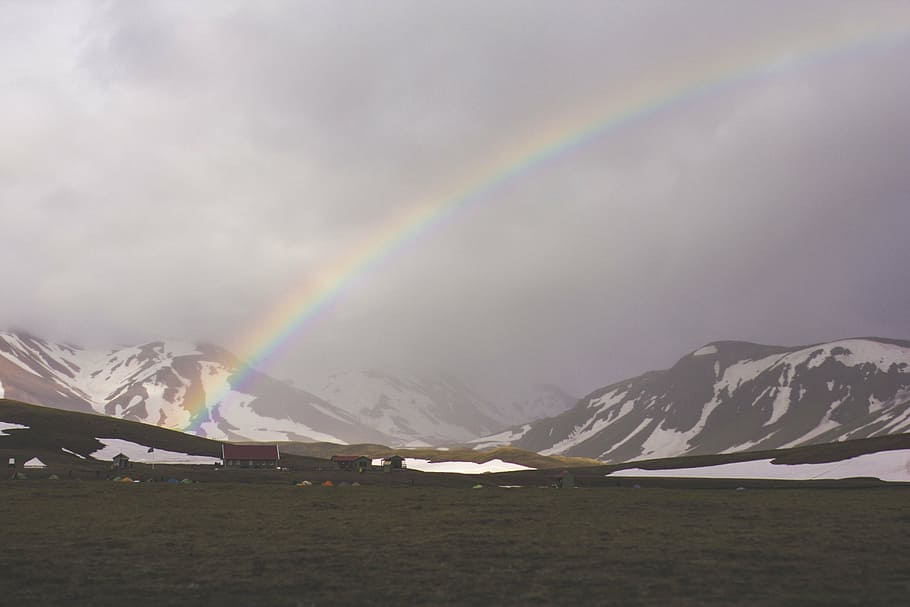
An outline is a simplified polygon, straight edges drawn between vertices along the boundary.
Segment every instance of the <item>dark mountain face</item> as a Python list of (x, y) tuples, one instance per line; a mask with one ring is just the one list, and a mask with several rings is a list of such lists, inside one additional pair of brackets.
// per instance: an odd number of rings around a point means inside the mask
[(870, 338), (845, 340), (800, 348), (765, 346), (741, 342), (714, 342), (684, 357), (668, 370), (652, 372), (596, 390), (566, 413), (522, 427), (512, 445), (544, 453), (592, 457), (611, 462), (649, 458), (777, 448), (905, 432), (910, 428), (910, 342)]

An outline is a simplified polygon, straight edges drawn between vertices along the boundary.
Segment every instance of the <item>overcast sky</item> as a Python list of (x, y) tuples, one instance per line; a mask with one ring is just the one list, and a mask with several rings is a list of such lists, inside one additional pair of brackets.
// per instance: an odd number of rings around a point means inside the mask
[[(381, 2), (226, 1), (0, 2), (0, 215), (2, 219), (0, 325), (92, 345), (170, 338), (206, 340), (231, 347), (306, 278), (333, 266), (398, 215), (528, 145), (545, 142), (628, 99), (630, 91), (653, 90), (728, 60), (760, 58), (777, 67), (633, 121), (526, 172), (361, 277), (317, 320), (296, 335), (266, 371), (304, 385), (324, 370), (380, 367), (450, 371), (491, 392), (505, 394), (534, 382), (553, 382), (578, 395), (616, 380), (669, 364), (712, 339), (741, 339), (787, 346), (866, 334), (910, 339), (910, 2), (763, 1)], [(846, 39), (865, 30), (868, 43), (803, 62), (806, 41)], [(885, 28), (902, 28), (903, 36), (878, 40)]]

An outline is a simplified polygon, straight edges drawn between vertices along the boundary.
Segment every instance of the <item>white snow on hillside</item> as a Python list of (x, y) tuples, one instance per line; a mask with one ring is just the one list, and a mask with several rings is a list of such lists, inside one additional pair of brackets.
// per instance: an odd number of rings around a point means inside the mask
[(0, 422), (0, 436), (8, 435), (3, 430), (24, 429), (28, 429), (29, 427), (24, 425), (13, 423), (4, 422)]
[(468, 444), (472, 444), (474, 450), (485, 450), (510, 444), (511, 442), (516, 441), (526, 434), (531, 428), (531, 424), (526, 424), (516, 431), (508, 430), (495, 434), (468, 441)]
[(620, 470), (608, 475), (614, 477), (670, 477), (793, 480), (838, 479), (861, 477), (871, 477), (886, 481), (910, 482), (910, 449), (904, 449), (866, 454), (840, 461), (816, 464), (799, 464), (795, 465), (775, 464), (769, 459), (740, 462), (693, 468), (650, 470), (635, 468)]
[(456, 381), (442, 376), (425, 378), (405, 373), (390, 373), (378, 371), (362, 372), (338, 372), (329, 376), (322, 387), (311, 390), (314, 394), (349, 413), (361, 423), (399, 440), (402, 445), (418, 440), (425, 444), (466, 440), (508, 424), (503, 420), (488, 418), (491, 405)]
[(500, 459), (495, 459), (482, 463), (459, 461), (431, 462), (425, 459), (415, 458), (405, 458), (405, 464), (407, 468), (426, 472), (470, 474), (505, 472), (535, 469), (522, 465), (504, 461)]
[(99, 460), (112, 460), (117, 454), (122, 453), (130, 458), (132, 462), (164, 464), (196, 464), (209, 465), (221, 462), (221, 458), (195, 455), (158, 449), (149, 452), (150, 447), (121, 439), (109, 438), (98, 438), (97, 440), (106, 446), (92, 453), (92, 457)]
[(692, 356), (704, 356), (716, 354), (719, 352), (716, 346), (712, 344), (713, 345), (707, 345), (692, 353)]
[(0, 398), (4, 398), (4, 394), (5, 394), (2, 382), (0, 382)]
[[(220, 365), (209, 362), (201, 362), (201, 378), (205, 395), (218, 397), (218, 416), (230, 426), (243, 429), (243, 435), (246, 439), (260, 442), (304, 440), (318, 442), (330, 442), (338, 444), (347, 444), (344, 440), (331, 434), (320, 432), (302, 423), (288, 419), (278, 419), (261, 415), (250, 407), (256, 396), (232, 390), (225, 390), (229, 385), (230, 372)], [(218, 440), (230, 439), (215, 422), (205, 422), (200, 427), (205, 436)]]

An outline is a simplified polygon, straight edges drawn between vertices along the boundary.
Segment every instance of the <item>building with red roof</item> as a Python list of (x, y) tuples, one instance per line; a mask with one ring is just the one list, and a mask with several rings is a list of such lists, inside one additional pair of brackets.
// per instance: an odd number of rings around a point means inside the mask
[(241, 445), (222, 443), (222, 460), (225, 467), (254, 468), (277, 468), (280, 457), (278, 445)]

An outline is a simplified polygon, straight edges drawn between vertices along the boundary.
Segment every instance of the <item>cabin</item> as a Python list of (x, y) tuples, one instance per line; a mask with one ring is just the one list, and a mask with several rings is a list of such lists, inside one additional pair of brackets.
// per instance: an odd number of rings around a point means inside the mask
[(236, 445), (222, 443), (222, 459), (224, 467), (263, 469), (277, 469), (280, 456), (278, 445)]
[(553, 486), (557, 488), (576, 488), (575, 475), (571, 472), (564, 470), (556, 476), (555, 481)]
[(130, 468), (130, 464), (129, 457), (123, 453), (119, 453), (112, 458), (112, 469), (123, 470)]
[(359, 455), (335, 455), (330, 459), (338, 470), (360, 472), (369, 471), (372, 467), (372, 461), (370, 457)]
[(398, 455), (392, 455), (382, 459), (382, 468), (383, 472), (389, 472), (393, 470), (401, 470), (406, 468), (404, 458)]
[(8, 460), (8, 468), (12, 470), (16, 469), (16, 461), (14, 457), (10, 457)]

